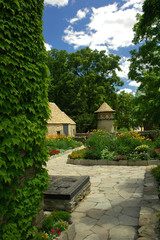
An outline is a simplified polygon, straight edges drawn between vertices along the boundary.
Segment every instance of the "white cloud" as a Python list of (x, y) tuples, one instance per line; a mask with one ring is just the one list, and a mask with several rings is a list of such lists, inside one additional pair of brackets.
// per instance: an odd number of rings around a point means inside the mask
[(120, 67), (122, 71), (117, 71), (117, 75), (122, 78), (128, 78), (128, 75), (130, 63), (128, 60), (130, 58), (125, 57), (121, 57), (123, 58), (120, 60)]
[(75, 49), (79, 47), (80, 46), (86, 46), (90, 45), (90, 36), (85, 34), (85, 32), (84, 31), (80, 31), (78, 32), (74, 31), (72, 26), (68, 26), (67, 30), (66, 28), (64, 32), (66, 35), (64, 39), (67, 42), (71, 44), (73, 44)]
[(85, 10), (80, 10), (82, 9), (78, 10), (78, 11), (75, 18), (71, 19), (69, 22), (72, 24), (77, 21), (82, 19), (86, 17), (86, 14), (90, 11), (86, 8), (83, 9)]
[[(98, 8), (92, 8), (92, 12), (89, 21), (88, 25), (82, 26), (83, 32), (83, 39), (82, 36), (82, 31), (77, 32), (75, 28), (70, 28), (70, 26), (66, 29), (64, 33), (63, 40), (69, 44), (73, 44), (75, 49), (82, 46), (93, 46), (96, 48), (99, 46), (104, 46), (104, 49), (110, 49), (117, 50), (121, 47), (128, 47), (133, 45), (132, 41), (134, 33), (132, 29), (136, 21), (136, 14), (140, 11), (133, 6), (127, 9), (125, 7), (118, 8), (118, 3), (113, 4)], [(139, 5), (142, 0), (129, 0), (130, 4), (134, 1)], [(76, 18), (70, 20), (72, 24), (79, 19), (77, 14)], [(79, 17), (85, 16), (80, 12), (79, 11)], [(127, 3), (123, 5), (125, 6)], [(81, 42), (80, 40), (81, 37)], [(84, 42), (83, 40), (84, 37)]]
[(117, 92), (118, 94), (122, 92), (123, 91), (126, 93), (133, 93), (133, 91), (132, 90), (128, 88), (123, 88), (125, 89), (122, 89)]
[(124, 9), (132, 6), (133, 7), (140, 11), (142, 10), (142, 5), (144, 1), (145, 0), (124, 0), (122, 1), (127, 2), (121, 7), (122, 11)]
[(97, 43), (95, 46), (93, 42), (90, 46), (90, 49), (95, 50), (95, 49), (99, 51), (106, 51), (105, 54), (109, 54), (109, 52), (107, 46), (103, 45), (98, 45)]
[(47, 43), (44, 43), (45, 46), (47, 51), (51, 50), (52, 47), (53, 46)]
[(44, 4), (46, 5), (50, 5), (54, 6), (61, 7), (68, 5), (69, 0), (44, 0)]
[(137, 83), (134, 79), (134, 81), (132, 81), (128, 84), (130, 85), (128, 86), (139, 87), (141, 83)]

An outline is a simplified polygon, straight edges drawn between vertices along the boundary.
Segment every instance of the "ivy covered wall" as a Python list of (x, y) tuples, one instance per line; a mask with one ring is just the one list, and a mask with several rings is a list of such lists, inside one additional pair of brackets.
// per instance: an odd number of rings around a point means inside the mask
[[(45, 144), (45, 136), (47, 128), (46, 120), (49, 118), (49, 111), (47, 95), (47, 72), (45, 62), (45, 54), (46, 54), (42, 32), (42, 20), (43, 0), (0, 0), (0, 114), (0, 207), (0, 240), (22, 240), (31, 239), (36, 229), (32, 225), (32, 221), (39, 209), (39, 204), (43, 193), (48, 185), (48, 175), (44, 166), (47, 160), (47, 154)], [(32, 170), (32, 175), (27, 178), (27, 171)]]

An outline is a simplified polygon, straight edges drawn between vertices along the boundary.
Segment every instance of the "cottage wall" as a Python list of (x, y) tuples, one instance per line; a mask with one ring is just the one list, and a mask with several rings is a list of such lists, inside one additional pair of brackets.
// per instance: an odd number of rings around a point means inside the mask
[[(57, 133), (64, 134), (63, 129), (63, 124), (56, 124), (48, 123), (48, 127), (47, 125), (48, 131), (47, 135), (56, 135)], [(74, 137), (76, 133), (76, 125), (72, 124), (68, 124), (68, 135), (72, 137)]]
[(74, 137), (76, 134), (76, 125), (71, 125), (70, 123), (69, 128), (69, 136), (70, 136)]
[(58, 130), (60, 133), (61, 134), (63, 134), (63, 125), (61, 124), (57, 124), (53, 123), (55, 124), (50, 123), (47, 125), (48, 131), (47, 135), (56, 135)]

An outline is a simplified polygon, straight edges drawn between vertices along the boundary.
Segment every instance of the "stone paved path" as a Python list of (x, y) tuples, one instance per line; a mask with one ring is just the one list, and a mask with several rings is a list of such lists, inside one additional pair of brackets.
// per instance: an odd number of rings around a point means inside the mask
[(61, 155), (63, 156), (51, 157), (47, 165), (50, 175), (89, 175), (91, 183), (91, 192), (80, 204), (72, 214), (72, 219), (75, 224), (76, 230), (76, 236), (74, 240), (133, 240), (137, 238), (137, 228), (138, 224), (140, 207), (143, 191), (144, 174), (146, 170), (146, 166), (83, 166), (66, 164), (67, 159), (67, 155)]

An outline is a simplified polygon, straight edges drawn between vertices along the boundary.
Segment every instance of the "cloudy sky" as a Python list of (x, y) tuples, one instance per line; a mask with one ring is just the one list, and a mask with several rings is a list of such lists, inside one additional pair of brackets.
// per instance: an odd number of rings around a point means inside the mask
[(46, 49), (49, 50), (55, 48), (59, 50), (64, 49), (69, 52), (73, 52), (82, 48), (88, 46), (92, 49), (102, 50), (106, 50), (106, 54), (111, 53), (119, 55), (121, 58), (120, 64), (122, 71), (117, 73), (125, 83), (121, 90), (123, 89), (127, 92), (135, 92), (138, 86), (138, 84), (134, 81), (129, 81), (127, 78), (129, 64), (128, 59), (130, 55), (129, 51), (135, 48), (132, 42), (134, 34), (132, 30), (133, 26), (136, 22), (136, 14), (142, 12), (142, 5), (145, 0), (44, 0), (45, 5), (43, 15), (43, 32), (45, 40)]

